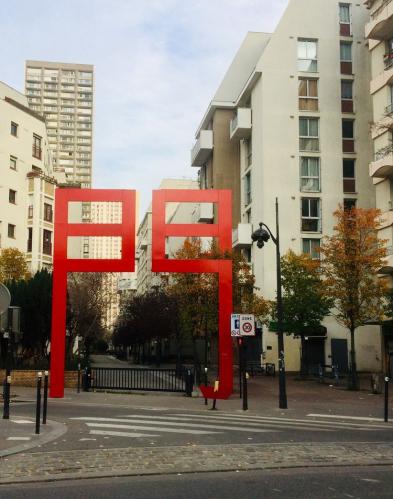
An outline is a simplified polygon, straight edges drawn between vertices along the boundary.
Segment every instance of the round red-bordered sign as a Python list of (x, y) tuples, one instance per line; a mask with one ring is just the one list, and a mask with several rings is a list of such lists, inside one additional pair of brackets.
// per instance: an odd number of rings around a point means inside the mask
[(251, 323), (250, 322), (246, 322), (242, 324), (242, 328), (245, 333), (250, 333), (252, 331), (253, 327)]

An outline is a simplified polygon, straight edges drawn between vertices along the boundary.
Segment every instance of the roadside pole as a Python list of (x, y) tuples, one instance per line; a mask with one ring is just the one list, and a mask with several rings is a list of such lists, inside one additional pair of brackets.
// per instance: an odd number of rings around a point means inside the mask
[(36, 424), (35, 433), (38, 434), (40, 433), (40, 422), (41, 402), (41, 390), (42, 376), (42, 372), (38, 372), (37, 380), (36, 401)]
[(388, 418), (389, 406), (388, 408), (389, 400), (389, 384), (390, 378), (387, 376), (385, 376), (384, 380), (385, 384), (384, 391), (384, 421), (387, 422), (388, 422)]

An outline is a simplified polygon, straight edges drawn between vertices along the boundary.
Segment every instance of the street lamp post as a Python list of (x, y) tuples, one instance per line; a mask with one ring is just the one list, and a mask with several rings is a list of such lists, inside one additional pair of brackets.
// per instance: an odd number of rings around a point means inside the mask
[(277, 289), (277, 325), (278, 347), (279, 379), (279, 409), (287, 409), (286, 382), (285, 368), (284, 347), (283, 312), (281, 277), (280, 246), (279, 243), (279, 219), (278, 200), (276, 197), (276, 236), (274, 236), (269, 228), (266, 224), (262, 223), (259, 224), (259, 228), (252, 235), (252, 241), (257, 243), (258, 248), (263, 248), (264, 244), (270, 240), (271, 238), (276, 247), (276, 267)]

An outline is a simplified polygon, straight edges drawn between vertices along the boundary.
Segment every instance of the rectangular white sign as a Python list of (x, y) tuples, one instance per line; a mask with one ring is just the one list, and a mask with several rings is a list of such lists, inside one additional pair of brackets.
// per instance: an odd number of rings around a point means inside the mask
[(240, 314), (240, 336), (255, 336), (255, 319), (253, 314)]

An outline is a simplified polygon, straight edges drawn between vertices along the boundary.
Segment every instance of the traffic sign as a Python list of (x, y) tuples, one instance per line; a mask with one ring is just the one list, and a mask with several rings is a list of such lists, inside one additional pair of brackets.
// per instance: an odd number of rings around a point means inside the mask
[(255, 336), (255, 319), (253, 314), (240, 314), (240, 335), (243, 336)]
[(231, 336), (234, 337), (240, 337), (240, 314), (231, 314)]

